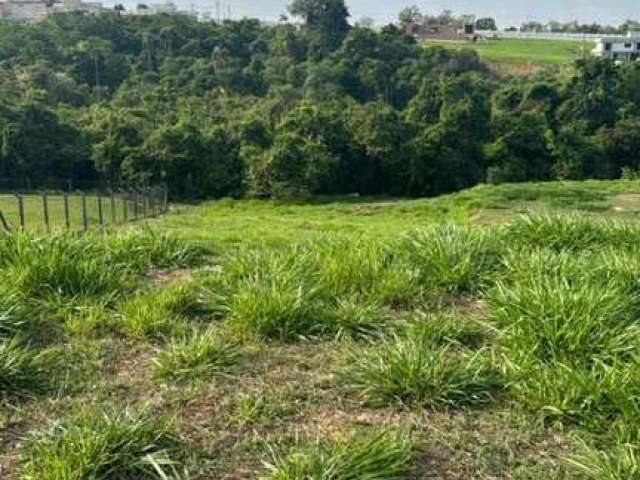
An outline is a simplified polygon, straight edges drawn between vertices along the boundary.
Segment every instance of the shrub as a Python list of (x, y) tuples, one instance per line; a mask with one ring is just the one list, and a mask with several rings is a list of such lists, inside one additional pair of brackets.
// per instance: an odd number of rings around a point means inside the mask
[(429, 287), (441, 289), (453, 293), (472, 293), (482, 289), (491, 279), (499, 266), (498, 247), (498, 239), (489, 231), (451, 225), (430, 227), (418, 230), (407, 236), (404, 241), (400, 243), (398, 247), (403, 254), (407, 256), (408, 260), (418, 268), (423, 282)]
[(241, 356), (241, 352), (237, 345), (221, 337), (213, 330), (209, 329), (203, 332), (194, 331), (189, 335), (177, 340), (172, 340), (158, 355), (154, 361), (156, 366), (155, 375), (160, 378), (174, 380), (193, 380), (210, 378), (219, 375), (224, 375), (237, 366)]
[(171, 478), (174, 462), (172, 458), (177, 450), (177, 444), (171, 432), (171, 423), (163, 419), (159, 419), (145, 411), (133, 412), (126, 409), (120, 410), (95, 411), (87, 409), (75, 417), (66, 421), (54, 424), (45, 430), (34, 433), (21, 448), (20, 453), (23, 477), (27, 480), (58, 480), (81, 479), (103, 480), (120, 479), (162, 479)]
[(25, 346), (19, 341), (15, 339), (9, 339), (5, 340), (0, 340), (0, 397), (12, 397), (21, 396), (26, 394), (43, 390), (46, 386), (46, 377), (39, 358), (37, 351)]
[(345, 440), (337, 442), (318, 442), (307, 445), (301, 445), (284, 455), (275, 454), (272, 462), (267, 464), (267, 473), (261, 477), (265, 480), (333, 479), (372, 480), (395, 480), (409, 477), (413, 469), (412, 464), (414, 451), (411, 439), (405, 434), (384, 431), (379, 433), (364, 435), (355, 435)]
[(499, 377), (482, 350), (474, 354), (457, 350), (452, 346), (435, 348), (423, 338), (415, 337), (395, 337), (365, 351), (355, 351), (349, 356), (348, 365), (343, 373), (344, 380), (352, 390), (358, 392), (367, 403), (376, 406), (395, 404), (435, 408), (482, 404), (490, 401), (500, 385)]

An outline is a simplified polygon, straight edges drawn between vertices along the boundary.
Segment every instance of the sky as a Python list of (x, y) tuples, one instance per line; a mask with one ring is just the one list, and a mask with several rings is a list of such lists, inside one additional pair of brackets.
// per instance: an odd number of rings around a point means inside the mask
[[(424, 13), (434, 14), (448, 8), (459, 14), (471, 13), (481, 16), (493, 16), (501, 28), (520, 24), (528, 20), (545, 21), (552, 19), (563, 21), (577, 20), (583, 22), (596, 22), (604, 24), (618, 24), (629, 18), (640, 19), (640, 3), (636, 0), (610, 0), (606, 2), (594, 0), (433, 0), (426, 1), (413, 0), (346, 0), (354, 21), (366, 16), (374, 19), (378, 23), (387, 23), (395, 20), (399, 11), (407, 5), (417, 4)], [(221, 16), (227, 17), (230, 6), (232, 18), (240, 18), (245, 16), (267, 20), (276, 20), (281, 14), (286, 12), (286, 6), (290, 0), (219, 0)], [(172, 0), (183, 9), (207, 10), (216, 18), (216, 0)], [(163, 0), (148, 0), (148, 3), (162, 3)]]

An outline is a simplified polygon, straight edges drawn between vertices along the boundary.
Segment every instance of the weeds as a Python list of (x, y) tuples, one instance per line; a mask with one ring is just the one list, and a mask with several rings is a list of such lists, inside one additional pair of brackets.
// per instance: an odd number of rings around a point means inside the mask
[(127, 410), (118, 411), (114, 410), (102, 411), (86, 410), (77, 416), (64, 422), (55, 423), (45, 430), (34, 433), (20, 451), (23, 479), (28, 480), (62, 480), (77, 479), (110, 480), (115, 478), (124, 479), (164, 479), (173, 478), (170, 473), (174, 468), (177, 443), (171, 431), (171, 423), (166, 420), (156, 418), (146, 411), (134, 412)]
[(196, 331), (178, 340), (171, 341), (158, 355), (154, 361), (155, 365), (155, 375), (159, 378), (171, 380), (191, 381), (212, 378), (218, 375), (225, 375), (237, 367), (242, 355), (241, 350), (237, 345), (223, 338), (215, 330), (209, 329), (203, 332)]
[(145, 292), (120, 304), (118, 310), (120, 318), (119, 327), (125, 334), (135, 337), (142, 337), (159, 338), (186, 333), (188, 329), (188, 320), (203, 312), (203, 307), (197, 292), (194, 287), (177, 285), (156, 291)]
[(35, 392), (42, 391), (46, 386), (46, 378), (43, 367), (40, 361), (37, 351), (26, 346), (16, 339), (10, 339), (6, 340), (0, 340), (0, 398), (5, 397), (16, 397)]
[(638, 301), (614, 285), (605, 287), (600, 284), (574, 280), (568, 277), (557, 275), (532, 275), (531, 277), (508, 285), (500, 283), (488, 295), (491, 321), (499, 327), (499, 342), (512, 362), (523, 365), (530, 361), (540, 361), (548, 363), (559, 362), (577, 366), (589, 364), (595, 356), (602, 358), (620, 358), (631, 355), (638, 347), (640, 328), (636, 323), (638, 308)]
[(566, 215), (533, 214), (523, 216), (505, 227), (504, 234), (509, 243), (514, 243), (522, 247), (533, 248), (547, 248), (557, 251), (566, 250), (576, 252), (588, 250), (596, 251), (603, 248), (614, 248), (626, 250), (636, 244), (640, 239), (640, 228), (630, 223), (610, 220), (597, 220), (581, 215)]
[(625, 444), (606, 450), (600, 450), (596, 448), (585, 446), (582, 453), (576, 455), (569, 459), (569, 464), (579, 473), (592, 480), (636, 480), (640, 479), (640, 453), (637, 445)]
[(434, 408), (484, 404), (490, 402), (500, 387), (500, 378), (483, 351), (472, 353), (458, 350), (451, 345), (434, 348), (428, 339), (417, 337), (394, 337), (363, 351), (355, 351), (348, 357), (348, 364), (343, 373), (344, 382), (353, 390), (359, 393), (366, 403), (376, 406), (383, 406), (394, 404)]
[(495, 273), (499, 265), (498, 258), (498, 239), (489, 233), (482, 230), (449, 225), (420, 229), (408, 235), (398, 247), (403, 254), (407, 255), (410, 262), (418, 267), (421, 279), (428, 287), (440, 289), (453, 293), (471, 293), (479, 291), (488, 283)]
[(433, 314), (420, 311), (414, 314), (404, 326), (404, 336), (417, 339), (425, 345), (431, 348), (437, 348), (443, 346), (455, 344), (470, 348), (478, 348), (484, 343), (488, 336), (487, 329), (480, 325), (477, 321), (471, 319), (461, 318), (458, 314), (451, 312), (446, 312)]
[(272, 461), (266, 464), (267, 473), (261, 477), (265, 480), (293, 480), (308, 479), (318, 480), (341, 479), (364, 480), (395, 480), (408, 478), (413, 469), (412, 462), (414, 455), (412, 442), (407, 434), (391, 432), (382, 432), (362, 436), (356, 435), (346, 440), (335, 442), (319, 442), (302, 445), (283, 455), (274, 452)]

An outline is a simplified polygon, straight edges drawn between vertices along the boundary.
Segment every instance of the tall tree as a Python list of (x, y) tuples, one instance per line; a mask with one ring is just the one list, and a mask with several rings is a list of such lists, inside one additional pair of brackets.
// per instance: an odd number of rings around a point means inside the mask
[(303, 19), (307, 28), (311, 35), (313, 45), (310, 51), (319, 55), (325, 54), (338, 48), (344, 38), (351, 28), (348, 22), (350, 14), (344, 0), (294, 0), (289, 7), (290, 13)]

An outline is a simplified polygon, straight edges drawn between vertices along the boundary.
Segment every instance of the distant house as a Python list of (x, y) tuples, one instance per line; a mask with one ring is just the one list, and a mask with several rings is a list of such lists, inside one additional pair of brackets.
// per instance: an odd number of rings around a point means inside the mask
[(41, 20), (53, 13), (73, 12), (78, 11), (96, 15), (106, 11), (100, 2), (86, 2), (79, 0), (6, 0), (0, 2), (0, 19), (4, 19), (16, 21), (36, 21)]
[(602, 58), (608, 58), (620, 62), (637, 61), (640, 57), (640, 32), (630, 32), (625, 36), (606, 36), (599, 38), (595, 41), (596, 45), (592, 52), (594, 56)]
[(427, 17), (419, 21), (406, 22), (403, 26), (405, 33), (412, 36), (418, 40), (446, 40), (455, 41), (476, 40), (475, 23), (475, 17), (469, 16), (459, 17), (446, 23), (439, 22), (435, 18)]
[(171, 15), (178, 13), (177, 5), (170, 1), (166, 1), (168, 2), (153, 4), (143, 4), (141, 3), (137, 4), (134, 14), (144, 16), (148, 15), (167, 14)]

